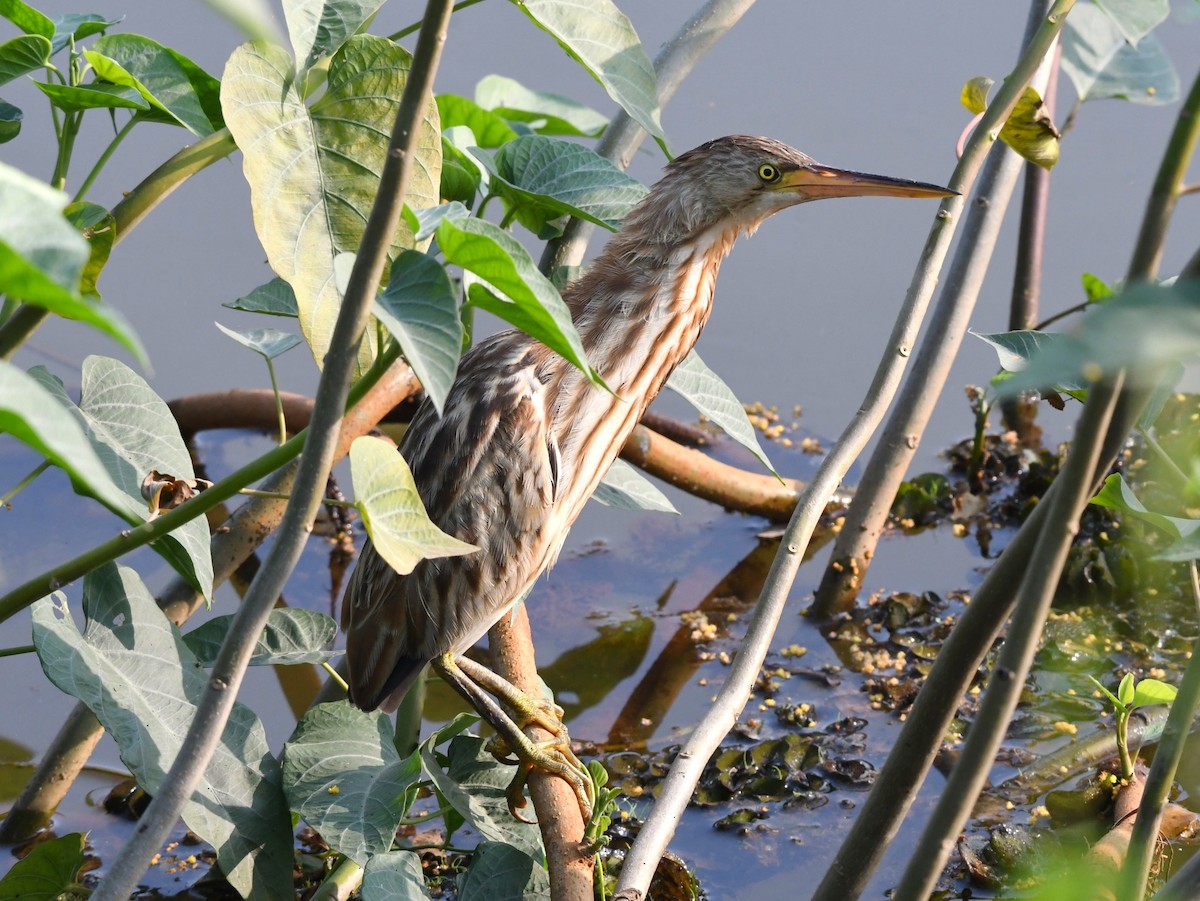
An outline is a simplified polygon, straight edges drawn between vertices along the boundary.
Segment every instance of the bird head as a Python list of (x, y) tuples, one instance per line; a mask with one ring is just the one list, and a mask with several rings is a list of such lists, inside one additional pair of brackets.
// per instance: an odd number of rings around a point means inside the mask
[(944, 197), (956, 193), (932, 184), (827, 167), (782, 142), (762, 137), (738, 135), (715, 139), (680, 155), (667, 166), (666, 173), (643, 203), (654, 231), (667, 241), (680, 241), (714, 227), (732, 226), (745, 233), (751, 233), (764, 219), (784, 208), (816, 199), (855, 196)]

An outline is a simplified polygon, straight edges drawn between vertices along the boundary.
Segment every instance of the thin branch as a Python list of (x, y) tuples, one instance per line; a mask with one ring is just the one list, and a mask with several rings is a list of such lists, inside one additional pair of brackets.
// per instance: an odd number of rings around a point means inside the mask
[(1156, 277), (1161, 259), (1166, 230), (1178, 199), (1183, 189), (1183, 180), (1200, 138), (1200, 75), (1194, 82), (1181, 109), (1164, 155), (1164, 160), (1157, 173), (1140, 229), (1131, 264), (1131, 269), (1144, 272), (1147, 279)]
[[(972, 601), (939, 654), (872, 789), (812, 901), (841, 901), (858, 898), (897, 830), (930, 766), (960, 700), (972, 680), (974, 671), (1010, 611), (1013, 601), (1011, 586), (1019, 579), (1042, 535), (1047, 502), (1057, 489), (1053, 483), (1041, 503), (1036, 507), (977, 590)], [(1129, 388), (1120, 396), (1095, 482), (1103, 477), (1140, 416), (1149, 396), (1141, 388)], [(1153, 194), (1143, 229), (1161, 220), (1159, 206), (1171, 196), (1170, 190)], [(1183, 172), (1172, 154), (1187, 143), (1171, 138), (1160, 171)], [(1135, 257), (1126, 275), (1128, 282), (1144, 280), (1150, 276)], [(1185, 269), (1200, 278), (1200, 250)], [(1180, 117), (1176, 129), (1193, 127), (1196, 118)]]
[(417, 127), (431, 91), (451, 11), (450, 0), (429, 0), (409, 76), (400, 102), (380, 185), (335, 325), (331, 346), (318, 388), (312, 424), (301, 460), (294, 491), (273, 547), (250, 588), (218, 656), (208, 684), (175, 762), (132, 837), (117, 857), (93, 897), (97, 901), (126, 901), (145, 867), (176, 822), (218, 744), (255, 643), (278, 596), (302, 552), (330, 467), (358, 347), (369, 319), (371, 304), (381, 277), (414, 162)]
[[(965, 202), (961, 195), (943, 200), (923, 249), (888, 346), (864, 402), (804, 493), (790, 522), (741, 647), (714, 704), (674, 762), (644, 826), (625, 859), (618, 885), (618, 898), (644, 898), (657, 863), (667, 845), (707, 761), (734, 723), (756, 680), (806, 548), (826, 503), (882, 418), (898, 386), (911, 347)], [(954, 172), (950, 188), (960, 192), (968, 189), (1000, 127), (1056, 37), (1064, 14), (1073, 4), (1073, 0), (1060, 0), (1053, 9), (1054, 19), (1043, 26), (1027, 54), (1002, 87)]]
[[(583, 851), (584, 823), (574, 791), (564, 779), (535, 768), (529, 775), (529, 786), (546, 852), (552, 899), (556, 901), (592, 901), (594, 859)], [(504, 616), (489, 630), (489, 643), (496, 672), (531, 697), (539, 697), (541, 692), (526, 604), (519, 604), (511, 616)], [(530, 731), (535, 741), (547, 741), (553, 736), (534, 726)]]
[[(1200, 640), (1194, 644), (1175, 699), (1172, 703), (1163, 735), (1155, 752), (1149, 775), (1146, 779), (1142, 800), (1132, 832), (1126, 858), (1119, 877), (1117, 897), (1123, 901), (1140, 901), (1144, 896), (1153, 854), (1170, 789), (1183, 755), (1193, 719), (1200, 704)], [(1191, 571), (1195, 601), (1200, 606), (1200, 580), (1197, 576), (1196, 562), (1192, 560)]]
[[(944, 387), (973, 313), (1023, 161), (1005, 145), (997, 144), (984, 163), (954, 258), (911, 371), (865, 468), (818, 589), (812, 611), (817, 618), (825, 618), (852, 605), (862, 585), (893, 502)], [(1026, 79), (1043, 91), (1048, 75), (1052, 53), (1030, 58), (1023, 49), (1020, 65), (1034, 64), (1036, 71), (1030, 78), (1019, 75), (1023, 88)], [(1021, 48), (1029, 47), (1041, 30), (1048, 0), (1033, 0)]]
[(749, 472), (714, 459), (699, 451), (685, 447), (639, 424), (621, 449), (622, 458), (649, 473), (693, 495), (736, 511), (765, 517), (775, 522), (787, 522), (805, 485), (793, 479), (780, 480), (772, 476)]
[(1092, 387), (1076, 429), (1070, 452), (1055, 482), (1056, 490), (1050, 501), (1041, 539), (1021, 582), (1013, 620), (965, 744), (928, 823), (915, 848), (894, 897), (899, 901), (924, 901), (933, 890), (956, 837), (971, 812), (991, 770), (995, 756), (1022, 693), (1071, 544), (1078, 531), (1078, 519), (1091, 498), (1095, 475), (1125, 376), (1119, 372), (1108, 381)]

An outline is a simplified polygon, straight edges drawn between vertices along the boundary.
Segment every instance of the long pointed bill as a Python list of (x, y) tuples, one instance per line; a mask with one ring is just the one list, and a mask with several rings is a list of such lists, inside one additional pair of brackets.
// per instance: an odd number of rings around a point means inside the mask
[(861, 173), (814, 164), (785, 173), (775, 186), (779, 190), (797, 193), (808, 199), (860, 196), (929, 197), (941, 197), (952, 196), (957, 193), (937, 185), (890, 177)]

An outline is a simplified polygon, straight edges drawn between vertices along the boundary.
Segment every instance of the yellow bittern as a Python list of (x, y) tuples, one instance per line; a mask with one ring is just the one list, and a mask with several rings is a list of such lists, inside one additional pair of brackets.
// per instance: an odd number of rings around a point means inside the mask
[[(367, 542), (347, 589), (341, 615), (347, 638), (350, 700), (363, 709), (393, 710), (429, 662), (491, 722), (500, 710), (478, 685), (500, 692), (499, 677), (465, 659), (456, 659), (517, 603), (558, 555), (568, 531), (639, 419), (674, 369), (694, 345), (709, 316), (719, 266), (739, 235), (752, 233), (764, 219), (787, 207), (819, 198), (870, 195), (938, 198), (954, 193), (934, 185), (828, 168), (783, 143), (762, 137), (732, 136), (711, 141), (676, 158), (586, 272), (563, 291), (588, 358), (613, 393), (589, 385), (583, 373), (544, 345), (518, 331), (507, 331), (481, 342), (464, 355), (441, 417), (428, 400), (418, 411), (400, 446), (431, 519), (444, 531), (481, 549), (471, 555), (423, 561), (407, 577), (395, 573)], [(519, 705), (502, 692), (507, 705), (564, 738), (552, 749), (535, 747), (511, 722), (496, 725), (515, 752), (567, 778), (586, 807), (582, 777), (566, 743), (562, 725), (536, 705)], [(510, 804), (518, 806), (526, 767), (510, 792)]]

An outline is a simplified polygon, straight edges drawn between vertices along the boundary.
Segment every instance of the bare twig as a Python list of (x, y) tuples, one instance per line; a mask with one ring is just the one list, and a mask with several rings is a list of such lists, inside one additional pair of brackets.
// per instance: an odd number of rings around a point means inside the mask
[[(997, 143), (984, 164), (953, 261), (909, 375), (863, 473), (816, 595), (812, 613), (821, 619), (853, 604), (868, 570), (892, 504), (943, 389), (974, 310), (1021, 166), (1021, 157), (1005, 146)], [(1037, 34), (1047, 8), (1047, 0), (1034, 0), (1021, 47), (1027, 47)], [(1044, 55), (1031, 82), (1042, 90), (1048, 75), (1050, 55)]]
[(621, 451), (622, 458), (651, 474), (694, 495), (729, 509), (764, 517), (777, 522), (786, 522), (796, 505), (804, 484), (792, 479), (779, 480), (773, 476), (751, 473), (716, 460), (699, 451), (685, 447), (639, 424), (627, 440)]
[[(1014, 599), (1011, 588), (1025, 568), (1042, 535), (1048, 501), (1057, 488), (1053, 484), (991, 570), (939, 654), (868, 797), (812, 901), (841, 901), (859, 896), (897, 830), (929, 768), (962, 695), (968, 687), (978, 665), (1010, 611)], [(1093, 474), (1095, 483), (1102, 479), (1140, 415), (1148, 396), (1144, 390), (1134, 387), (1122, 392), (1097, 472)], [(1168, 188), (1153, 193), (1142, 229), (1162, 233), (1160, 207), (1175, 193)], [(1173, 171), (1181, 179), (1183, 168), (1175, 161), (1173, 148), (1186, 147), (1188, 142), (1171, 138), (1160, 171)], [(1143, 257), (1132, 260), (1126, 279), (1131, 282), (1151, 278)], [(1200, 251), (1184, 270), (1200, 278)], [(1195, 116), (1180, 119), (1177, 128), (1194, 128)]]
[(1092, 388), (1077, 427), (1071, 450), (1055, 482), (1056, 491), (1050, 500), (1041, 538), (1021, 582), (1015, 613), (970, 733), (932, 816), (915, 848), (895, 895), (899, 901), (915, 901), (929, 897), (956, 837), (982, 789), (1023, 689), (1071, 542), (1078, 531), (1078, 518), (1091, 497), (1095, 474), (1123, 381), (1123, 373), (1117, 373), (1110, 381)]
[[(581, 850), (585, 824), (574, 792), (564, 779), (536, 769), (530, 774), (529, 786), (546, 852), (552, 899), (556, 901), (590, 901), (593, 897), (593, 857)], [(519, 604), (512, 616), (505, 616), (489, 630), (489, 645), (497, 672), (532, 698), (541, 695), (526, 604)], [(545, 741), (553, 737), (535, 726), (530, 732), (535, 741)]]
[(126, 901), (144, 868), (178, 818), (219, 741), (256, 640), (282, 588), (300, 556), (328, 474), (358, 347), (370, 316), (370, 306), (383, 271), (413, 165), (417, 125), (431, 93), (433, 76), (440, 58), (451, 8), (449, 0), (429, 0), (409, 77), (402, 96), (380, 185), (335, 325), (331, 346), (318, 388), (313, 419), (292, 494), (275, 543), (246, 596), (220, 652), (193, 721), (163, 785), (93, 897), (98, 901)]
[[(1200, 704), (1200, 640), (1194, 644), (1175, 699), (1172, 703), (1163, 736), (1158, 745), (1145, 786), (1136, 822), (1133, 826), (1126, 858), (1120, 874), (1117, 897), (1124, 901), (1139, 901), (1144, 896), (1154, 848), (1171, 786), (1182, 757), (1195, 713)], [(1193, 560), (1190, 567), (1195, 601), (1200, 606), (1200, 578), (1197, 574), (1197, 563)]]

